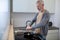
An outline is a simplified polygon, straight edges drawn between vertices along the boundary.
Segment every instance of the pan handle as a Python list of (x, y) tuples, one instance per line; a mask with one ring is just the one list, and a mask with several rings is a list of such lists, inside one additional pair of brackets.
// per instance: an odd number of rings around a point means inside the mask
[(32, 21), (28, 20), (26, 22), (26, 27), (32, 23), (30, 22)]

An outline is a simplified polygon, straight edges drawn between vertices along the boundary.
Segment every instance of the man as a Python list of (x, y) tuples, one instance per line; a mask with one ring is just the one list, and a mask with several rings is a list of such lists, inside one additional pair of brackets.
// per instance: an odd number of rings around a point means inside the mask
[[(30, 25), (28, 25), (26, 29), (30, 30), (31, 29), (35, 29), (38, 34), (42, 35), (44, 39), (42, 40), (46, 40), (46, 37), (48, 32), (48, 28), (49, 16), (49, 12), (48, 11), (44, 9), (44, 2), (41, 0), (37, 0), (37, 8), (39, 12), (38, 12), (32, 21)], [(32, 26), (32, 25), (35, 21), (36, 25)], [(40, 32), (39, 33), (39, 31), (40, 31)]]

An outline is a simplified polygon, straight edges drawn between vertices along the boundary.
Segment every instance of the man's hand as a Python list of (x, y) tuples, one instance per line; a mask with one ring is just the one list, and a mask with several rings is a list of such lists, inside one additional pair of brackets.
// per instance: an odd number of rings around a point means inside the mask
[(27, 30), (31, 30), (33, 28), (28, 25), (26, 28)]

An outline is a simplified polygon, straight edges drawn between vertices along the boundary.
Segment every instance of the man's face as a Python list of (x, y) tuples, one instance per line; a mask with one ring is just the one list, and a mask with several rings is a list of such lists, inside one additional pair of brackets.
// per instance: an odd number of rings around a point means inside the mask
[(37, 3), (37, 9), (40, 11), (42, 8), (42, 3), (38, 0)]

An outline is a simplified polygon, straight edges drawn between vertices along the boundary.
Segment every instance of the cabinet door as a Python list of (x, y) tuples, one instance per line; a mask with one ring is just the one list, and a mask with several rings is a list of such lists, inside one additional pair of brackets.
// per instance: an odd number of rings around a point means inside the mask
[(37, 11), (36, 6), (36, 0), (13, 0), (13, 12), (36, 12)]
[(44, 0), (45, 9), (46, 9), (51, 13), (55, 13), (55, 0)]
[(45, 39), (50, 40), (59, 40), (59, 35), (58, 37), (59, 33), (58, 35), (59, 31), (60, 30), (49, 30), (48, 33), (47, 38)]
[(36, 5), (36, 1), (38, 0), (29, 0), (28, 3), (28, 12), (38, 12)]
[[(51, 13), (55, 13), (55, 0), (42, 0), (44, 1), (44, 5), (45, 9), (46, 9)], [(37, 0), (29, 0), (28, 3), (28, 8), (27, 12), (38, 12), (37, 7), (36, 9), (36, 4)]]
[(13, 12), (27, 12), (27, 7), (28, 9), (27, 5), (28, 7), (27, 3), (28, 5), (28, 0), (13, 0)]

